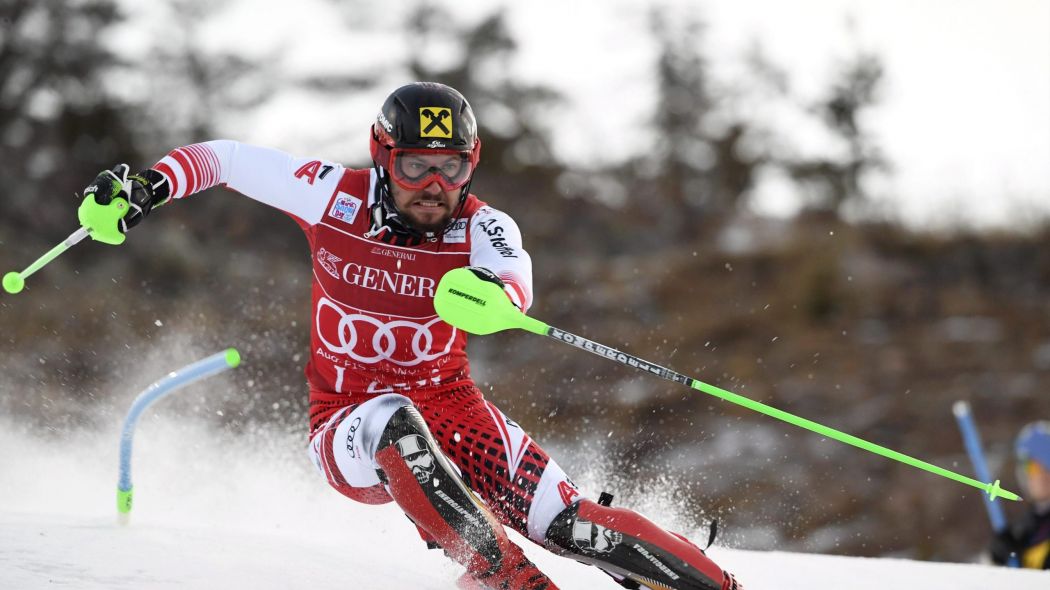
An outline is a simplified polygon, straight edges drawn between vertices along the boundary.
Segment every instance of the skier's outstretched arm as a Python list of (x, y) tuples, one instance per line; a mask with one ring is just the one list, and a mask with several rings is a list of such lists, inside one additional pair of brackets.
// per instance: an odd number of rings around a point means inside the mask
[(103, 205), (112, 197), (122, 193), (129, 196), (131, 210), (119, 224), (122, 232), (136, 225), (155, 208), (215, 186), (221, 185), (290, 214), (309, 224), (319, 221), (343, 173), (342, 165), (317, 159), (298, 158), (278, 150), (246, 144), (230, 140), (214, 140), (176, 148), (151, 167), (136, 174), (127, 174), (128, 167), (124, 164), (99, 174), (84, 193), (96, 193), (96, 201)]

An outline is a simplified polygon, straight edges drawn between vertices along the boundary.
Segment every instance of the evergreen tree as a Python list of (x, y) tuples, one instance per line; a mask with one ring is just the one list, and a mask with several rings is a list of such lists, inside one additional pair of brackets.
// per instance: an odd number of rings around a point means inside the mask
[(863, 118), (866, 111), (877, 104), (884, 74), (883, 62), (874, 54), (860, 53), (843, 65), (827, 93), (812, 109), (840, 145), (837, 155), (791, 160), (784, 164), (789, 174), (800, 186), (806, 208), (811, 211), (841, 214), (846, 206), (860, 206), (868, 197), (864, 185), (864, 179), (869, 173), (887, 168), (887, 164), (879, 148), (863, 124)]
[(714, 235), (709, 229), (722, 225), (735, 211), (752, 186), (759, 159), (739, 148), (751, 131), (750, 122), (729, 116), (723, 107), (724, 98), (715, 90), (701, 46), (703, 38), (703, 23), (693, 15), (670, 14), (666, 9), (653, 9), (650, 15), (650, 28), (659, 48), (656, 71), (657, 99), (652, 117), (656, 145), (633, 166), (640, 174), (636, 199), (646, 204), (642, 213), (651, 218), (664, 234), (672, 239)]
[(110, 76), (122, 61), (104, 44), (105, 35), (123, 19), (115, 3), (109, 0), (60, 1), (56, 0), (8, 0), (0, 4), (0, 124), (0, 177), (4, 178), (5, 213), (0, 231), (5, 241), (27, 237), (46, 242), (75, 228), (75, 201), (73, 197), (102, 168), (139, 153), (129, 126), (128, 111), (134, 108), (112, 95), (107, 85)]

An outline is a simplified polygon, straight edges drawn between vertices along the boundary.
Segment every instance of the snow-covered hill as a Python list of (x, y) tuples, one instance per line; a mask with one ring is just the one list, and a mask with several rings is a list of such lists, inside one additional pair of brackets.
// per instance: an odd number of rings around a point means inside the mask
[[(117, 432), (54, 431), (36, 435), (6, 424), (0, 430), (0, 588), (24, 590), (65, 587), (87, 590), (148, 589), (158, 588), (283, 590), (303, 588), (450, 589), (461, 570), (437, 551), (427, 551), (410, 524), (393, 505), (365, 506), (343, 499), (312, 472), (299, 435), (270, 432), (232, 435), (217, 434), (191, 420), (185, 423), (148, 417), (140, 426), (134, 461), (136, 504), (129, 527), (116, 524)], [(984, 566), (750, 551), (713, 547), (714, 559), (736, 573), (749, 590), (883, 590), (887, 588), (1044, 590), (1050, 587), (1050, 572), (1014, 571)], [(564, 590), (620, 588), (600, 572), (554, 556), (525, 541), (526, 550)], [(670, 508), (663, 514), (648, 513), (658, 521), (675, 520)]]

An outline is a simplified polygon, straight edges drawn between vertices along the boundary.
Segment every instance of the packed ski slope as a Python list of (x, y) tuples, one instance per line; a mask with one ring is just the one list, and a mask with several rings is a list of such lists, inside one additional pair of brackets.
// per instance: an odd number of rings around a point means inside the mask
[[(434, 590), (452, 588), (460, 570), (437, 551), (427, 551), (407, 519), (393, 506), (357, 505), (333, 492), (308, 463), (301, 434), (263, 431), (246, 434), (218, 434), (194, 421), (181, 422), (148, 414), (139, 426), (133, 463), (136, 505), (129, 526), (116, 524), (117, 433), (57, 429), (37, 435), (0, 419), (0, 588), (25, 590), (62, 587), (86, 590), (251, 588), (255, 590), (313, 588), (407, 589)], [(736, 573), (749, 590), (883, 590), (887, 588), (1044, 590), (1050, 587), (1050, 572), (1014, 571), (983, 566), (750, 551), (717, 547), (710, 549), (714, 559)], [(600, 572), (549, 554), (526, 542), (526, 550), (564, 590), (620, 588)], [(646, 511), (662, 522), (676, 521), (672, 508)]]

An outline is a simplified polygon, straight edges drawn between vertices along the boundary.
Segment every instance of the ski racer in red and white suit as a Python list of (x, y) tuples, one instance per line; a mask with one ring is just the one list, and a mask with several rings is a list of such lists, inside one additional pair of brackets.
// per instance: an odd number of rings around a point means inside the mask
[[(439, 278), (454, 267), (475, 266), (490, 269), (504, 281), (509, 298), (524, 310), (531, 301), (531, 263), (514, 220), (470, 194), (452, 228), (439, 238), (407, 248), (368, 237), (377, 174), (372, 170), (351, 170), (324, 160), (293, 157), (275, 150), (220, 139), (176, 149), (153, 167), (171, 180), (173, 199), (220, 184), (290, 214), (307, 235), (313, 258), (311, 357), (306, 368), (311, 397), (310, 427), (315, 456), (340, 492), (367, 503), (391, 501), (372, 468), (346, 470), (359, 478), (347, 483), (319, 434), (334, 437), (333, 416), (338, 424), (346, 409), (391, 392), (409, 397), (427, 420), (443, 418), (430, 426), (450, 457), (460, 459), (460, 449), (483, 445), (483, 453), (463, 450), (461, 467), (470, 487), (488, 497), (504, 494), (493, 507), (524, 532), (529, 507), (540, 526), (529, 535), (539, 541), (553, 516), (565, 508), (566, 500), (579, 494), (558, 467), (520, 428), (483, 397), (470, 378), (466, 352), (466, 334), (439, 320), (431, 301)], [(490, 448), (499, 454), (500, 463), (489, 461)], [(539, 487), (540, 501), (532, 501)]]
[[(305, 371), (310, 389), (310, 456), (331, 485), (350, 498), (367, 503), (398, 502), (430, 546), (439, 546), (467, 568), (462, 587), (520, 590), (555, 590), (555, 585), (508, 539), (501, 525), (512, 527), (535, 542), (583, 562), (597, 565), (626, 587), (721, 590), (737, 587), (735, 581), (684, 538), (667, 532), (632, 511), (605, 506), (584, 498), (560, 467), (531, 437), (483, 396), (470, 377), (465, 334), (439, 319), (432, 302), (438, 281), (448, 270), (470, 266), (479, 277), (502, 285), (509, 299), (525, 312), (532, 302), (532, 269), (517, 226), (511, 218), (466, 192), (479, 148), (470, 107), (457, 91), (439, 84), (419, 83), (401, 88), (389, 98), (375, 125), (375, 134), (411, 135), (417, 142), (427, 135), (452, 138), (449, 128), (469, 138), (461, 152), (429, 149), (443, 142), (426, 140), (427, 149), (396, 149), (373, 169), (353, 170), (323, 159), (299, 158), (274, 150), (221, 139), (177, 148), (141, 175), (128, 178), (126, 167), (99, 175), (96, 185), (107, 175), (125, 186), (136, 212), (128, 229), (157, 205), (221, 185), (289, 214), (307, 235), (313, 263), (311, 355)], [(411, 173), (412, 157), (423, 162), (418, 178)], [(415, 223), (427, 231), (392, 231)], [(388, 190), (403, 200), (391, 208)]]

